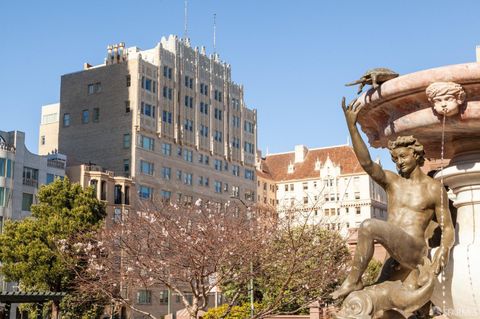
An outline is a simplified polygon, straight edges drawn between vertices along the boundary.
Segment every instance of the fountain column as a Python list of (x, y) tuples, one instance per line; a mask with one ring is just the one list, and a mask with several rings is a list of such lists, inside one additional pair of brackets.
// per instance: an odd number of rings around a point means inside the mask
[(457, 208), (456, 235), (455, 245), (452, 250), (448, 264), (445, 270), (445, 282), (439, 277), (432, 299), (435, 305), (439, 306), (444, 314), (453, 319), (469, 319), (480, 318), (480, 215), (480, 151), (463, 153), (454, 157), (449, 166), (445, 168), (434, 177), (438, 179), (443, 175), (444, 183), (450, 187), (454, 194), (453, 204)]

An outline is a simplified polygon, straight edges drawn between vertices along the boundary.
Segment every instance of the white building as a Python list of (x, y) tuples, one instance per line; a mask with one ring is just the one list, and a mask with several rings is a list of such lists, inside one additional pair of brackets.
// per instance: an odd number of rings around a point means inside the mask
[[(259, 163), (257, 188), (258, 202), (275, 206), (279, 216), (292, 216), (292, 213), (297, 214), (307, 215), (312, 222), (325, 224), (327, 228), (339, 231), (343, 234), (348, 235), (359, 226), (362, 221), (368, 218), (386, 219), (386, 193), (361, 167), (351, 146), (346, 145), (309, 149), (303, 145), (297, 145), (294, 152), (269, 154)], [(274, 193), (266, 191), (274, 189)]]
[(14, 131), (8, 132), (0, 131), (0, 221), (3, 228), (3, 221), (7, 219), (12, 219), (16, 220), (21, 219), (30, 215), (30, 206), (36, 202), (35, 195), (41, 185), (51, 183), (57, 177), (65, 177), (65, 170), (66, 156), (61, 154), (53, 154), (40, 156), (32, 153), (25, 147), (25, 133), (20, 131)]

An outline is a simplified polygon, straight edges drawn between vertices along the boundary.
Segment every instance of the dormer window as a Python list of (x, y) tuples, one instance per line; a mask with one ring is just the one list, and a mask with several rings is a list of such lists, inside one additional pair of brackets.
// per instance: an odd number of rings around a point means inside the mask
[(288, 166), (288, 174), (289, 174), (293, 173), (295, 169), (294, 164), (290, 163)]

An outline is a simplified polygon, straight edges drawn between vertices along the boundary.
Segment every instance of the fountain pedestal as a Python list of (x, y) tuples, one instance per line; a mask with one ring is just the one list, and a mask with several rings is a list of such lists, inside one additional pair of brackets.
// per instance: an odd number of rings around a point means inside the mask
[(480, 152), (458, 154), (443, 171), (436, 174), (435, 178), (439, 179), (443, 176), (444, 181), (452, 190), (455, 196), (453, 203), (457, 209), (456, 236), (455, 245), (451, 251), (450, 260), (445, 270), (445, 283), (440, 275), (432, 299), (435, 305), (439, 306), (448, 317), (454, 319), (467, 319), (480, 318), (480, 213)]

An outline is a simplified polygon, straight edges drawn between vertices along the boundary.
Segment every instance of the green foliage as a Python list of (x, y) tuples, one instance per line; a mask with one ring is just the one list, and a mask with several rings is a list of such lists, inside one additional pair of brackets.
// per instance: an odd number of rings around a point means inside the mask
[(372, 259), (369, 263), (367, 268), (362, 277), (362, 282), (363, 280), (364, 285), (370, 285), (374, 284), (380, 272), (382, 267), (382, 263), (378, 260)]
[(75, 264), (75, 261), (65, 259), (58, 249), (62, 242), (82, 232), (87, 232), (99, 227), (105, 216), (105, 209), (103, 204), (96, 199), (92, 189), (83, 190), (79, 184), (72, 184), (67, 178), (63, 180), (57, 179), (53, 183), (41, 187), (37, 195), (38, 204), (31, 206), (32, 217), (17, 221), (7, 221), (4, 226), (4, 230), (0, 237), (0, 260), (2, 264), (0, 270), (7, 281), (18, 281), (24, 290), (31, 291), (35, 290), (40, 291), (68, 292), (72, 290), (71, 284), (74, 277), (74, 271), (68, 265)]
[[(244, 319), (250, 317), (250, 303), (244, 303), (238, 306), (233, 306), (227, 314), (228, 306), (226, 303), (216, 308), (211, 308), (203, 315), (203, 319)], [(263, 309), (263, 305), (259, 303), (254, 303), (255, 313)]]

